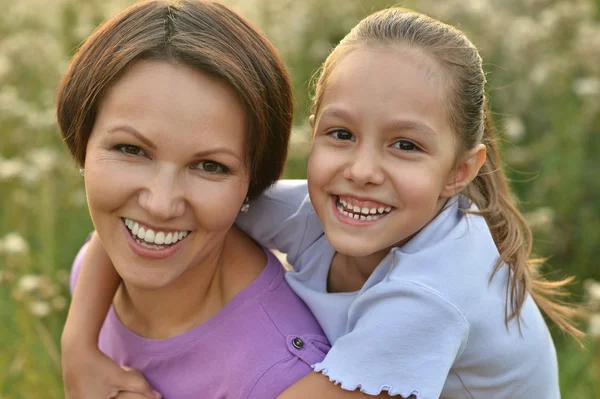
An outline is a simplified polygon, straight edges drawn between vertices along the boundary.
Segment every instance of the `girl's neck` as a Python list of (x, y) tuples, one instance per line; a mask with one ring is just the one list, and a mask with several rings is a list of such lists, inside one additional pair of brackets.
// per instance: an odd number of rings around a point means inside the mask
[(208, 320), (219, 312), (231, 299), (254, 281), (262, 271), (266, 263), (266, 255), (250, 239), (234, 227), (228, 234), (221, 247), (215, 250), (199, 264), (190, 268), (176, 280), (164, 288), (151, 291), (128, 286), (124, 282), (117, 292), (114, 301), (115, 310), (124, 325), (138, 335), (152, 339), (164, 339), (178, 335)]
[(328, 278), (328, 292), (351, 292), (360, 290), (364, 284), (389, 251), (385, 250), (363, 257), (354, 257), (336, 252), (331, 263)]

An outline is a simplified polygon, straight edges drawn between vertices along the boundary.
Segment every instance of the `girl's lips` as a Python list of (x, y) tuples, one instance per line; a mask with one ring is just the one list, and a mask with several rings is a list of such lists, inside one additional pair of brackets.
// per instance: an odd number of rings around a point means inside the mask
[[(138, 239), (133, 237), (130, 230), (126, 226), (122, 218), (121, 221), (121, 225), (124, 233), (126, 237), (128, 243), (133, 252), (142, 257), (152, 259), (161, 259), (169, 257), (179, 250), (179, 249), (183, 244), (187, 237), (173, 244), (168, 245), (161, 249), (148, 248), (144, 246), (137, 241)], [(153, 245), (152, 243), (147, 245)]]

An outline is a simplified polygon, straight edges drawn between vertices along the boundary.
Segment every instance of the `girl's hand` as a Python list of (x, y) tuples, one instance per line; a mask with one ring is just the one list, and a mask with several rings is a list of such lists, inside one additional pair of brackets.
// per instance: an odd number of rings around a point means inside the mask
[[(158, 399), (163, 397), (158, 393), (154, 391), (139, 371), (119, 366), (96, 348), (82, 349), (77, 350), (74, 348), (68, 349), (63, 346), (62, 351), (63, 380), (66, 399), (83, 399), (132, 398), (147, 398)], [(137, 394), (137, 396), (122, 396), (125, 392)]]

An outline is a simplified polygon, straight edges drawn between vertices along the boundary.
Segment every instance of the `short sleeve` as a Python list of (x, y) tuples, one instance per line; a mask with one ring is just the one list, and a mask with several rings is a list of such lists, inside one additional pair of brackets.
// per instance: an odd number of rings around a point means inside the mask
[(308, 194), (306, 180), (280, 180), (251, 203), (247, 213), (240, 213), (236, 220), (236, 225), (264, 247), (278, 250), (288, 255), (288, 261), (293, 264), (295, 259), (318, 238), (324, 233), (320, 222), (312, 207)]
[(303, 335), (303, 347), (299, 349), (294, 347), (292, 343), (293, 339), (298, 339), (291, 336), (287, 336), (287, 343), (290, 355), (272, 366), (262, 374), (255, 384), (247, 397), (249, 399), (256, 399), (275, 398), (296, 382), (306, 375), (312, 372), (311, 365), (323, 359), (329, 347), (324, 338), (316, 335), (310, 336)]
[(315, 371), (321, 372), (346, 390), (359, 389), (366, 394), (377, 395), (386, 390), (390, 395), (415, 396), (419, 399), (434, 399), (439, 397), (451, 367), (464, 349), (468, 337), (469, 329), (467, 321), (457, 308), (434, 291), (422, 285), (403, 281), (385, 281), (369, 289), (356, 300), (349, 311), (348, 333), (340, 337), (334, 344), (324, 360), (314, 366)]
[(71, 295), (73, 294), (75, 287), (77, 281), (79, 276), (84, 257), (87, 250), (89, 238), (88, 238), (82, 247), (77, 254), (75, 258), (71, 269), (70, 280), (70, 291)]

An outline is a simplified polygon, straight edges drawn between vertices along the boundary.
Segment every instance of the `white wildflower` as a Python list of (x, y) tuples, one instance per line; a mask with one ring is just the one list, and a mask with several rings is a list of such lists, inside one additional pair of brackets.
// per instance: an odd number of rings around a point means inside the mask
[(31, 161), (41, 172), (47, 172), (53, 169), (57, 164), (59, 158), (58, 153), (55, 149), (51, 148), (38, 148), (30, 151), (27, 155), (27, 159)]
[(7, 180), (14, 177), (19, 176), (22, 172), (24, 168), (24, 164), (21, 160), (17, 158), (5, 160), (0, 160), (0, 180)]
[(42, 318), (50, 314), (52, 310), (51, 306), (47, 302), (37, 300), (39, 301), (34, 301), (29, 304), (29, 309), (32, 315)]
[(40, 172), (38, 168), (30, 166), (26, 166), (23, 170), (21, 174), (21, 180), (25, 183), (29, 185), (33, 185), (40, 181)]
[(589, 335), (593, 338), (600, 338), (600, 314), (595, 314), (590, 318), (589, 327)]
[(504, 133), (509, 140), (516, 141), (520, 141), (524, 137), (525, 133), (525, 126), (523, 122), (520, 118), (516, 117), (511, 117), (506, 119), (504, 124), (505, 126)]
[(42, 281), (41, 276), (37, 275), (26, 275), (21, 277), (18, 283), (18, 288), (21, 292), (28, 293), (36, 290), (40, 288)]
[(600, 94), (600, 79), (591, 77), (586, 78), (580, 78), (575, 81), (572, 86), (572, 89), (574, 93), (581, 97), (594, 96)]
[(29, 246), (27, 242), (18, 233), (12, 232), (4, 237), (3, 242), (4, 252), (8, 254), (18, 254), (27, 253), (29, 250)]
[(550, 229), (553, 223), (555, 215), (555, 211), (549, 207), (542, 207), (538, 209), (528, 213), (524, 215), (529, 225), (533, 229), (537, 229), (546, 230)]
[(587, 294), (589, 298), (589, 302), (592, 304), (596, 303), (600, 305), (600, 282), (595, 281), (591, 279), (589, 279), (585, 281), (584, 286)]

